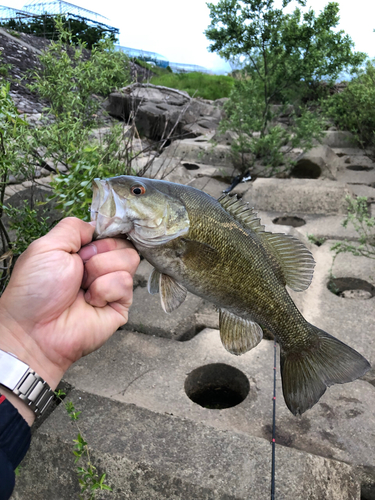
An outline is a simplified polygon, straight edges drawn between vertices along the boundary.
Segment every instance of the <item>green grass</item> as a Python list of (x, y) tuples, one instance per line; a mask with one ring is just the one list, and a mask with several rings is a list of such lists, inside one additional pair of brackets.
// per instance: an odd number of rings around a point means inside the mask
[(212, 75), (196, 72), (192, 72), (190, 73), (167, 73), (163, 75), (154, 77), (150, 81), (150, 83), (176, 89), (185, 91), (192, 97), (200, 97), (205, 99), (214, 100), (225, 97), (229, 97), (230, 92), (234, 83), (234, 79), (230, 76), (218, 75)]

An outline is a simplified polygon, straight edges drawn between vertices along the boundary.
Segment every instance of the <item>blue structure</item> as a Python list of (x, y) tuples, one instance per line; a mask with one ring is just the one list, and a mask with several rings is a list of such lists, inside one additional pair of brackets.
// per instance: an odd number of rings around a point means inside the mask
[(130, 57), (139, 59), (146, 62), (156, 65), (163, 68), (171, 67), (172, 71), (177, 73), (190, 72), (212, 73), (204, 67), (197, 65), (188, 64), (180, 63), (174, 63), (170, 62), (163, 56), (157, 53), (143, 50), (137, 49), (116, 45), (115, 47), (116, 49), (125, 53)]
[(178, 63), (171, 62), (169, 65), (173, 72), (178, 73), (193, 72), (208, 73), (208, 74), (212, 73), (211, 71), (201, 66), (197, 65)]
[(148, 63), (154, 64), (160, 67), (165, 68), (169, 67), (169, 61), (163, 56), (154, 52), (152, 52), (116, 45), (116, 50), (121, 51), (125, 53), (130, 57), (139, 59)]

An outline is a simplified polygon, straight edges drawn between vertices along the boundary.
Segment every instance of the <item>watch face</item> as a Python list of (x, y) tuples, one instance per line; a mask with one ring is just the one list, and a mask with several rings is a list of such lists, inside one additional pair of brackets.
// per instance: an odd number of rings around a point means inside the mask
[(14, 356), (10, 354), (0, 350), (0, 384), (4, 386), (13, 391), (24, 375), (29, 368), (26, 364), (19, 360)]

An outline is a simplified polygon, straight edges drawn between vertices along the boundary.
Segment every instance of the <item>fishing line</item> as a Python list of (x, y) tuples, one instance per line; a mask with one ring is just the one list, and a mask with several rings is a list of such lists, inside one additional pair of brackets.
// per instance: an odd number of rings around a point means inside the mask
[(272, 459), (271, 480), (271, 500), (275, 500), (275, 445), (276, 441), (275, 437), (276, 423), (276, 338), (274, 341), (274, 364), (273, 371), (274, 369), (273, 392), (273, 413), (272, 436)]

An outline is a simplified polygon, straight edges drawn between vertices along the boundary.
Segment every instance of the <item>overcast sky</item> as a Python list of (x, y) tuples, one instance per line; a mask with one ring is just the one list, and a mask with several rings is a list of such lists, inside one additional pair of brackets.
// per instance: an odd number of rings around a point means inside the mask
[[(203, 33), (210, 23), (209, 10), (205, 0), (142, 0), (138, 1), (102, 0), (69, 0), (73, 4), (99, 13), (108, 18), (107, 23), (120, 28), (120, 45), (156, 52), (163, 55), (171, 62), (175, 62), (200, 65), (212, 70), (222, 70), (230, 67), (215, 54), (210, 53), (207, 48), (210, 44)], [(340, 13), (341, 19), (340, 28), (350, 35), (355, 43), (355, 49), (366, 53), (371, 57), (375, 57), (375, 0), (337, 0), (340, 6)], [(317, 13), (327, 5), (328, 0), (308, 0), (308, 4)], [(0, 4), (18, 8), (22, 8), (27, 0), (0, 0)], [(212, 0), (213, 4), (218, 0)]]

